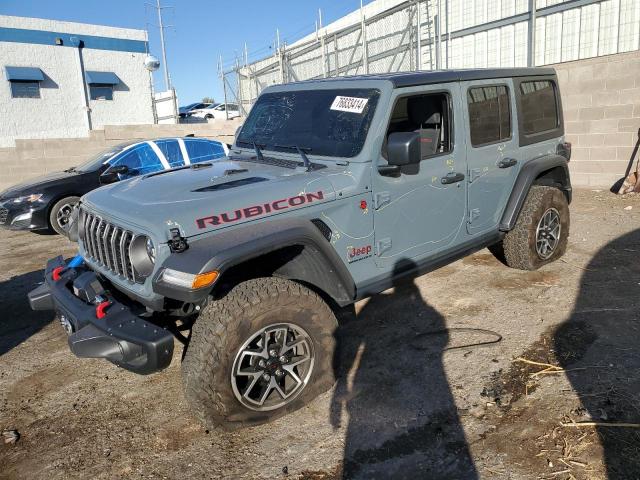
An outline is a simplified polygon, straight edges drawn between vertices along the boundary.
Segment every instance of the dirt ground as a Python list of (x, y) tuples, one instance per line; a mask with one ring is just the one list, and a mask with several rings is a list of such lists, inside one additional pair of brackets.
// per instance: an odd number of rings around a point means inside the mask
[(67, 349), (66, 336), (52, 314), (29, 311), (25, 294), (39, 283), (45, 261), (56, 254), (73, 255), (74, 245), (59, 237), (0, 231), (0, 430), (17, 430), (21, 437), (15, 445), (0, 443), (0, 479), (105, 478), (229, 478), (320, 479), (349, 478), (623, 479), (640, 478), (640, 428), (613, 426), (576, 426), (574, 422), (640, 423), (640, 361), (638, 340), (640, 293), (640, 196), (619, 198), (606, 191), (578, 190), (571, 208), (572, 220), (569, 248), (565, 258), (534, 273), (508, 269), (485, 250), (356, 305), (355, 315), (345, 314), (336, 336), (340, 344), (339, 379), (336, 387), (297, 412), (266, 425), (229, 433), (203, 430), (190, 415), (181, 391), (179, 347), (168, 370), (146, 377), (130, 374), (104, 361), (76, 359)]

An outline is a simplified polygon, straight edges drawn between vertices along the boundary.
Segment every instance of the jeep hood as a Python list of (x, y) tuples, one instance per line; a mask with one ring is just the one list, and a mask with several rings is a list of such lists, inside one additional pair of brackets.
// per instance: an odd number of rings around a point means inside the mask
[(170, 171), (159, 175), (143, 176), (105, 186), (86, 194), (82, 201), (88, 208), (117, 223), (157, 235), (168, 235), (169, 228), (179, 227), (183, 235), (188, 237), (266, 217), (285, 213), (314, 204), (335, 200), (335, 189), (329, 177), (343, 171), (344, 167), (329, 166), (308, 172), (302, 170), (245, 161), (225, 159), (212, 162), (211, 166)]

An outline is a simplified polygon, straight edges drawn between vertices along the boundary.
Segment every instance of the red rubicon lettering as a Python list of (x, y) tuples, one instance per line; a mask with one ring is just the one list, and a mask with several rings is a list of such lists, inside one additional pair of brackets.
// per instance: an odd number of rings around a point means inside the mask
[(271, 203), (273, 210), (280, 210), (288, 208), (287, 205), (287, 203), (288, 199), (281, 199)]
[(210, 226), (217, 226), (221, 224), (223, 224), (222, 223), (218, 217), (214, 215), (214, 216), (205, 217), (197, 219), (196, 221), (198, 228), (202, 229), (207, 228), (208, 224)]
[(324, 194), (321, 190), (316, 192), (303, 194), (277, 200), (267, 203), (259, 205), (254, 205), (229, 212), (203, 217), (196, 219), (196, 224), (199, 229), (203, 229), (211, 227), (216, 227), (224, 224), (233, 223), (241, 220), (259, 216), (270, 213), (273, 211), (283, 210), (296, 207), (317, 201), (324, 200)]
[(264, 212), (262, 206), (254, 206), (243, 209), (244, 217), (248, 218), (260, 215)]
[(306, 202), (306, 200), (304, 196), (295, 196), (297, 197), (293, 197), (289, 198), (288, 202), (290, 206), (297, 206), (302, 204)]
[(230, 213), (226, 212), (221, 215), (222, 222), (224, 223), (228, 223), (236, 221), (242, 218), (242, 212), (239, 210), (235, 210), (233, 213), (234, 216), (232, 218)]
[(311, 202), (315, 200), (322, 200), (324, 199), (323, 192), (319, 191), (315, 193), (307, 193), (306, 196), (306, 200), (307, 202)]

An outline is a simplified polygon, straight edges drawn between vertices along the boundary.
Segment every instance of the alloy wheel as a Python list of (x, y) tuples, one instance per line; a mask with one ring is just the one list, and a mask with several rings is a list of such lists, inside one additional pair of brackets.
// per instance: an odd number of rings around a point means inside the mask
[(555, 208), (549, 208), (542, 216), (536, 228), (536, 252), (541, 259), (546, 260), (552, 256), (560, 240), (561, 229), (560, 214)]
[(56, 220), (61, 229), (65, 231), (69, 230), (69, 224), (70, 220), (75, 204), (73, 203), (64, 203), (59, 209), (56, 214)]
[(292, 402), (302, 391), (309, 381), (313, 370), (315, 357), (312, 340), (308, 333), (299, 326), (287, 323), (268, 325), (252, 335), (239, 349), (234, 360), (231, 375), (231, 383), (234, 394), (240, 403), (250, 409), (257, 411), (266, 411), (278, 409)]

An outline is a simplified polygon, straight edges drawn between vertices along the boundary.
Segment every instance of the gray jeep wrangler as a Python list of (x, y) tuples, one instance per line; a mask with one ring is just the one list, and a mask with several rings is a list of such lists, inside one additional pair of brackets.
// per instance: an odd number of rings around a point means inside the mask
[(55, 309), (69, 336), (69, 347), (78, 357), (100, 357), (141, 375), (159, 371), (171, 363), (175, 339), (185, 344), (182, 365), (185, 394), (196, 416), (204, 425), (238, 426), (265, 422), (300, 407), (334, 384), (332, 361), (335, 346), (336, 310), (394, 286), (401, 278), (420, 275), (487, 246), (509, 266), (531, 271), (562, 256), (567, 246), (571, 189), (568, 168), (570, 145), (564, 141), (562, 110), (556, 75), (553, 69), (502, 69), (401, 73), (317, 80), (269, 87), (262, 93), (238, 133), (228, 157), (199, 163), (185, 157), (187, 165), (102, 187), (82, 197), (70, 236), (78, 239), (80, 255), (67, 264), (60, 256), (47, 262), (44, 284), (28, 295), (33, 309)]

